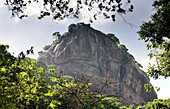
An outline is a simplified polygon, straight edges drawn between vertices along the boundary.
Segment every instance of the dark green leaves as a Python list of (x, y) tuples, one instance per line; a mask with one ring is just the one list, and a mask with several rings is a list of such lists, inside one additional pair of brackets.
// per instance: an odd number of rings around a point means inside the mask
[(49, 49), (51, 45), (45, 45), (43, 48), (43, 50), (48, 50)]
[(168, 0), (156, 0), (158, 1), (154, 1), (153, 5), (156, 12), (151, 16), (151, 20), (147, 22), (144, 22), (140, 27), (140, 31), (138, 31), (140, 37), (139, 39), (145, 41), (147, 49), (151, 52), (147, 55), (151, 58), (155, 57), (155, 64), (149, 66), (148, 72), (149, 76), (153, 77), (153, 78), (157, 79), (161, 76), (165, 77), (166, 79), (169, 75), (170, 77), (170, 49), (169, 51), (170, 45), (170, 6), (170, 1)]
[(68, 32), (71, 33), (78, 28), (78, 25), (74, 24), (70, 24), (68, 27)]
[(125, 45), (120, 44), (119, 47), (122, 51), (127, 52), (128, 50)]
[[(46, 92), (48, 92), (49, 88), (48, 89), (48, 84), (45, 80), (45, 72), (43, 76), (43, 77), (37, 74), (43, 72), (43, 70), (39, 71), (36, 69), (38, 69), (35, 65), (35, 60), (33, 60), (25, 57), (27, 56), (22, 52), (19, 56), (18, 58), (15, 58), (5, 49), (9, 46), (1, 45), (0, 44), (0, 48), (1, 52), (0, 51), (0, 56), (3, 60), (2, 60), (0, 60), (1, 65), (0, 68), (0, 101), (1, 103), (0, 108), (14, 108), (18, 109), (27, 108), (33, 108), (37, 107), (38, 108), (43, 108), (41, 107), (47, 108), (49, 105), (51, 101), (48, 97), (48, 102), (47, 100), (45, 103), (45, 101), (47, 98), (45, 95)], [(27, 50), (27, 54), (31, 53), (33, 48), (32, 46), (30, 50)], [(43, 88), (46, 90), (48, 91), (45, 92), (40, 89)], [(4, 60), (7, 60), (5, 61), (7, 62), (3, 61)]]
[(69, 13), (73, 12), (73, 8), (70, 8), (69, 11)]
[[(92, 22), (97, 19), (96, 17), (100, 15), (105, 16), (103, 17), (107, 19), (111, 18), (114, 22), (115, 20), (115, 13), (117, 12), (120, 14), (124, 14), (127, 12), (131, 12), (133, 11), (133, 7), (131, 4), (129, 8), (130, 9), (124, 8), (125, 5), (130, 4), (131, 1), (129, 0), (125, 3), (121, 0), (105, 0), (99, 1), (101, 0), (78, 0), (73, 3), (73, 1), (67, 0), (44, 0), (40, 2), (39, 0), (6, 0), (6, 4), (12, 12), (12, 16), (17, 16), (21, 19), (28, 16), (25, 12), (25, 10), (28, 6), (33, 4), (34, 3), (39, 6), (41, 4), (43, 4), (42, 9), (38, 9), (40, 10), (40, 15), (37, 19), (41, 19), (45, 17), (46, 16), (52, 16), (54, 20), (62, 20), (67, 17), (70, 18), (76, 18), (76, 19), (80, 18), (81, 13), (84, 13), (84, 10), (87, 12), (85, 13), (95, 17), (91, 17), (88, 19)], [(75, 6), (72, 6), (72, 4), (75, 4)], [(93, 11), (93, 13), (90, 13), (90, 11)], [(97, 9), (96, 7), (97, 5)]]
[(108, 38), (113, 41), (116, 45), (120, 44), (120, 42), (118, 38), (113, 34), (109, 33), (108, 35), (107, 33)]
[(40, 17), (37, 18), (40, 19), (44, 18), (44, 16), (50, 16), (50, 13), (48, 12), (41, 11), (41, 13)]
[(132, 4), (129, 9), (130, 12), (132, 12), (134, 8)]
[(148, 92), (152, 91), (154, 87), (150, 84), (148, 83), (147, 85), (146, 83), (144, 87), (147, 91)]
[(113, 21), (115, 21), (115, 15), (113, 15), (111, 16)]

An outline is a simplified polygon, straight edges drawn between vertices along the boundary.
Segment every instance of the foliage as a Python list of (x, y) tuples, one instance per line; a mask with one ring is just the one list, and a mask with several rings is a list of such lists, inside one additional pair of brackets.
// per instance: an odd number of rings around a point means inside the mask
[(47, 69), (47, 68), (46, 64), (42, 61), (37, 61), (35, 65), (38, 67), (42, 67), (43, 69)]
[(138, 39), (143, 40), (146, 42), (147, 49), (151, 52), (147, 55), (151, 58), (153, 58), (154, 56), (156, 64), (150, 65), (147, 73), (148, 73), (149, 76), (154, 78), (157, 79), (161, 76), (166, 77), (170, 76), (170, 37), (170, 1), (168, 0), (156, 0), (155, 2), (154, 0), (153, 6), (156, 12), (151, 16), (151, 21), (146, 22), (141, 25), (140, 27), (140, 31), (138, 31), (140, 38)]
[(153, 100), (153, 102), (147, 102), (149, 103), (143, 106), (141, 106), (141, 105), (136, 108), (137, 109), (169, 109), (170, 107), (170, 99), (165, 100), (161, 99), (157, 99)]
[(135, 63), (139, 68), (143, 68), (143, 66), (135, 60), (134, 56), (128, 52), (128, 50), (126, 46), (121, 44), (119, 44), (118, 47), (123, 51), (126, 53), (127, 53), (127, 55), (131, 57), (135, 62)]
[(109, 33), (108, 35), (107, 33), (108, 38), (113, 41), (116, 45), (120, 44), (120, 42), (118, 38), (113, 34)]
[[(56, 66), (50, 65), (52, 66), (45, 66), (46, 70), (41, 67), (42, 62), (36, 62), (36, 60), (25, 57), (25, 54), (22, 52), (17, 58), (10, 54), (6, 49), (10, 46), (4, 45), (0, 45), (0, 59), (1, 57), (0, 64), (0, 101), (1, 103), (0, 108), (5, 109), (9, 109), (13, 108), (18, 109), (51, 109), (58, 108), (62, 109), (71, 108), (75, 109), (82, 108), (87, 109), (94, 108), (98, 109), (107, 108), (111, 108), (118, 109), (121, 105), (118, 99), (112, 97), (108, 98), (100, 93), (99, 90), (95, 90), (90, 86), (93, 84), (89, 83), (89, 79), (85, 79), (84, 77), (80, 78), (75, 78), (68, 76), (62, 76), (62, 72), (57, 74), (55, 71)], [(52, 87), (47, 80), (48, 79), (54, 83)], [(33, 51), (31, 49), (26, 51)]]
[(90, 27), (92, 25), (88, 24), (83, 23), (85, 22), (79, 22), (81, 23), (77, 23), (78, 28), (79, 27), (83, 26), (87, 26)]
[(45, 45), (43, 48), (43, 50), (48, 50), (49, 49), (51, 45)]
[(43, 51), (42, 50), (38, 52), (39, 56), (43, 54)]
[(154, 87), (149, 83), (147, 84), (145, 84), (144, 87), (148, 93), (149, 92), (152, 91)]
[[(133, 59), (135, 60), (134, 56), (128, 52), (127, 51), (128, 56), (129, 56)], [(137, 61), (134, 62), (137, 63)]]
[(57, 83), (58, 84), (54, 86), (55, 91), (54, 96), (55, 98), (59, 98), (59, 99), (62, 103), (62, 105), (58, 107), (62, 109), (64, 109), (70, 108), (75, 109), (81, 108), (82, 109), (89, 109), (94, 108), (98, 109), (106, 107), (107, 108), (115, 108), (119, 109), (119, 106), (121, 106), (120, 102), (121, 101), (117, 99), (112, 97), (111, 98), (107, 98), (104, 96), (100, 94), (99, 95), (95, 95), (91, 89), (91, 83), (87, 83), (87, 81), (77, 82), (77, 84), (75, 80), (72, 80), (70, 83), (69, 81), (64, 79), (65, 78), (60, 78), (56, 79), (55, 77), (50, 79), (52, 80), (52, 81)]
[(65, 34), (64, 32), (62, 36), (67, 36), (65, 35), (69, 34), (69, 32), (65, 32)]
[(68, 32), (71, 33), (75, 30), (76, 30), (78, 26), (75, 24), (70, 24), (68, 27)]
[(114, 22), (115, 20), (115, 13), (124, 14), (125, 14), (128, 12), (132, 12), (133, 10), (133, 5), (130, 5), (131, 0), (125, 0), (127, 1), (119, 0), (101, 0), (103, 1), (97, 0), (76, 0), (74, 1), (68, 0), (28, 0), (6, 0), (5, 6), (6, 4), (11, 12), (12, 10), (12, 16), (17, 16), (21, 19), (28, 16), (25, 11), (25, 9), (33, 4), (37, 6), (41, 6), (39, 19), (41, 19), (45, 17), (46, 16), (50, 16), (50, 15), (56, 20), (62, 20), (65, 18), (76, 18), (76, 19), (80, 18), (82, 11), (86, 11), (88, 13), (86, 14), (91, 14), (91, 17), (89, 18), (90, 22), (93, 22), (93, 20), (97, 20), (97, 16), (102, 16), (106, 19), (107, 19), (111, 18)]
[(143, 66), (139, 63), (136, 61), (135, 60), (136, 65), (140, 68), (143, 68)]
[(120, 102), (121, 101), (117, 99), (112, 97), (108, 98), (110, 97), (106, 98), (106, 97), (102, 99), (101, 100), (101, 101), (97, 103), (93, 106), (89, 106), (84, 109), (120, 109), (121, 105)]
[(54, 32), (52, 35), (55, 40), (60, 40), (61, 35), (60, 32)]
[(127, 52), (128, 50), (125, 45), (120, 44), (120, 45), (117, 46), (122, 50), (122, 51)]
[(14, 109), (33, 108), (45, 108), (52, 107), (50, 106), (53, 101), (52, 97), (47, 94), (52, 92), (50, 87), (46, 81), (45, 80), (46, 74), (41, 67), (39, 68), (34, 65), (35, 61), (24, 56), (23, 52), (20, 54), (18, 58), (16, 58), (7, 51), (8, 46), (4, 45), (0, 45), (0, 59), (1, 57), (0, 64), (0, 101), (1, 103), (0, 108), (4, 109), (16, 108)]

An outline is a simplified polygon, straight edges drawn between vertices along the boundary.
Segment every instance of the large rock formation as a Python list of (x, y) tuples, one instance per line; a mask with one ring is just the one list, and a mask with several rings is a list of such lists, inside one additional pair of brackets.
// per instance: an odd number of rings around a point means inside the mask
[(106, 94), (119, 94), (123, 104), (125, 105), (136, 104), (134, 105), (144, 104), (157, 98), (155, 91), (150, 92), (146, 92), (144, 88), (144, 84), (150, 83), (150, 81), (146, 74), (140, 69), (136, 65), (133, 59), (126, 54), (126, 53), (119, 49), (117, 45), (113, 43), (110, 39), (106, 37), (106, 35), (92, 28), (88, 25), (82, 24), (81, 26), (79, 23), (79, 26), (74, 28), (71, 32), (61, 37), (59, 40), (54, 42), (49, 49), (40, 56), (39, 59), (44, 62), (48, 65), (52, 64), (57, 65), (58, 68), (63, 70), (65, 74), (73, 76), (80, 74), (82, 74), (88, 77), (93, 75), (95, 79), (91, 79), (93, 83), (99, 86), (103, 84), (103, 78), (108, 77), (115, 83), (110, 85), (106, 87), (103, 93)]

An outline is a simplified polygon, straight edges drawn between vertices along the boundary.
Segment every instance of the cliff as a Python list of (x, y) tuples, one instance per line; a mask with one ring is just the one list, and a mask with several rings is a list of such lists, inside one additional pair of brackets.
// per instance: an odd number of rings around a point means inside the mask
[(110, 80), (114, 82), (114, 84), (111, 84), (104, 89), (103, 94), (110, 94), (119, 95), (118, 98), (120, 98), (125, 106), (126, 105), (134, 104), (137, 105), (142, 104), (146, 104), (147, 102), (157, 98), (155, 91), (150, 92), (146, 92), (144, 88), (144, 84), (150, 83), (150, 81), (146, 74), (140, 69), (136, 65), (133, 59), (126, 54), (126, 53), (119, 49), (117, 45), (112, 42), (106, 35), (92, 28), (88, 25), (83, 24), (74, 28), (74, 30), (60, 38), (59, 41), (55, 41), (48, 50), (41, 55), (38, 59), (44, 62), (48, 65), (52, 64), (57, 65), (58, 69), (62, 69), (64, 74), (75, 76), (81, 74), (87, 77), (94, 75), (94, 79), (91, 80), (97, 87), (103, 84), (103, 78), (109, 77)]

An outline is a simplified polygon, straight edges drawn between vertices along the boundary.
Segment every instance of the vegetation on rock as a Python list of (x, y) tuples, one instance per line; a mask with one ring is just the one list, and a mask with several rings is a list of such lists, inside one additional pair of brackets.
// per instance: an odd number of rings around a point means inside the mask
[(119, 40), (114, 34), (110, 33), (106, 35), (108, 36), (108, 38), (113, 41), (116, 45), (120, 44), (120, 41)]
[(71, 33), (75, 30), (76, 30), (78, 26), (75, 24), (70, 24), (68, 27), (68, 32)]
[(54, 41), (58, 40), (59, 42), (61, 35), (59, 32), (55, 32), (51, 35), (54, 37), (52, 38), (56, 40)]
[(49, 49), (51, 45), (45, 45), (43, 48), (44, 51)]
[(128, 52), (128, 50), (125, 45), (120, 44), (120, 45), (117, 46), (123, 51), (126, 52)]
[(43, 54), (43, 51), (42, 50), (38, 52), (39, 56)]

